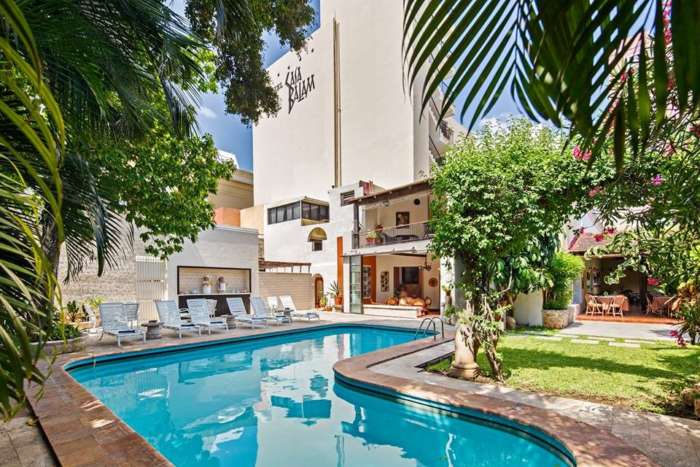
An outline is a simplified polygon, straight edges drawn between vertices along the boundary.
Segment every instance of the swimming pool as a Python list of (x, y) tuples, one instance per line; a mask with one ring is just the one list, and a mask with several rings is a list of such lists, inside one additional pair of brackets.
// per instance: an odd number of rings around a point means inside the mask
[(255, 339), (103, 361), (96, 364), (73, 365), (70, 374), (174, 464), (180, 466), (400, 466), (404, 465), (439, 466), (457, 465), (490, 466), (565, 466), (571, 463), (556, 449), (522, 432), (412, 404), (405, 404), (355, 389), (335, 381), (332, 368), (335, 361), (413, 340), (413, 333), (394, 329), (352, 326), (334, 326), (324, 328)]

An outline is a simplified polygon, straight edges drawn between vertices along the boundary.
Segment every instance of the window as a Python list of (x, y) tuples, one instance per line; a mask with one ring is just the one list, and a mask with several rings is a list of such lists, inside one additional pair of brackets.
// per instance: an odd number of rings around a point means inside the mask
[(300, 218), (301, 210), (299, 201), (285, 205), (276, 207), (272, 207), (268, 209), (268, 224), (274, 224), (294, 220)]
[(312, 245), (312, 251), (323, 251), (323, 241), (327, 239), (327, 235), (323, 229), (318, 227), (311, 230), (309, 234), (308, 240)]
[(328, 222), (329, 218), (329, 210), (327, 205), (323, 205), (304, 202), (302, 202), (302, 218), (304, 219), (317, 221), (322, 222)]
[(349, 191), (347, 192), (341, 193), (340, 197), (341, 201), (341, 206), (347, 204), (348, 200), (354, 198), (355, 194), (354, 195), (354, 191)]
[(401, 267), (401, 284), (419, 284), (419, 267)]

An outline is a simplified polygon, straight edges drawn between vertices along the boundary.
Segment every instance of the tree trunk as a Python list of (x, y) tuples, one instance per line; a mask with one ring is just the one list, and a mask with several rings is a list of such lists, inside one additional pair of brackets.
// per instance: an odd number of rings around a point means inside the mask
[(475, 379), (481, 372), (479, 367), (476, 361), (476, 357), (478, 353), (479, 345), (478, 341), (475, 337), (472, 329), (468, 325), (460, 324), (457, 328), (457, 332), (455, 336), (455, 351), (454, 360), (449, 372), (450, 376), (466, 379)]

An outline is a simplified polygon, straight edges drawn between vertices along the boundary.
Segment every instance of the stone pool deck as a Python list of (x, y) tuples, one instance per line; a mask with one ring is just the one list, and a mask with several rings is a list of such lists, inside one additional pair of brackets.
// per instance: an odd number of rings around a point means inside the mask
[[(635, 412), (626, 412), (603, 405), (526, 393), (500, 387), (475, 384), (426, 373), (416, 366), (448, 352), (452, 345), (449, 341), (435, 343), (431, 338), (418, 341), (346, 360), (337, 366), (356, 369), (355, 377), (367, 377), (383, 384), (391, 384), (400, 379), (402, 391), (419, 391), (421, 395), (437, 394), (440, 400), (482, 410), (529, 424), (534, 424), (562, 440), (579, 458), (579, 465), (655, 465), (670, 466), (699, 465), (700, 443), (700, 422)], [(54, 364), (43, 399), (31, 398), (31, 406), (47, 439), (42, 438), (39, 426), (30, 426), (19, 420), (0, 426), (0, 465), (52, 465), (56, 463), (73, 466), (94, 465), (169, 465), (165, 459), (69, 376), (62, 368), (68, 362), (102, 355), (151, 349), (296, 329), (308, 329), (330, 324), (348, 322), (397, 326), (415, 328), (421, 320), (384, 318), (324, 313), (320, 322), (296, 322), (292, 325), (262, 329), (239, 329), (199, 337), (173, 338), (171, 332), (164, 331), (165, 338), (155, 341), (126, 343), (119, 349), (112, 338), (106, 337), (101, 342), (92, 337), (85, 351), (60, 356)], [(14, 447), (14, 456), (3, 449), (3, 441)]]

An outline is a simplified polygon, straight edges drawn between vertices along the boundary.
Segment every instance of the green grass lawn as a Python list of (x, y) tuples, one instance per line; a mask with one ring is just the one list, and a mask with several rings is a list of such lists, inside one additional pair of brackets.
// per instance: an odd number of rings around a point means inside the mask
[[(506, 386), (532, 391), (625, 406), (638, 410), (677, 415), (689, 415), (680, 404), (679, 394), (682, 389), (700, 380), (700, 347), (681, 348), (672, 343), (661, 343), (642, 344), (641, 348), (625, 348), (608, 346), (605, 341), (595, 345), (573, 344), (568, 337), (560, 341), (539, 340), (532, 336), (505, 336), (498, 345), (506, 370)], [(450, 361), (443, 361), (432, 365), (429, 369), (442, 372), (449, 368)], [(481, 351), (478, 362), (483, 370), (488, 370), (488, 365)]]

